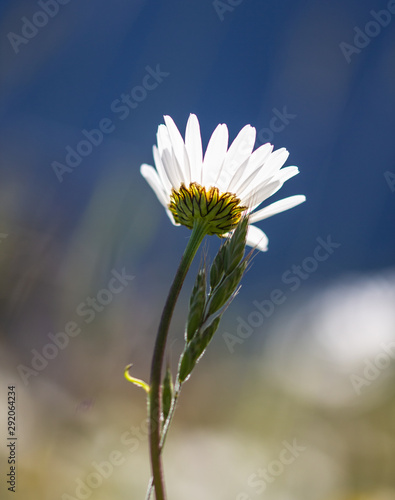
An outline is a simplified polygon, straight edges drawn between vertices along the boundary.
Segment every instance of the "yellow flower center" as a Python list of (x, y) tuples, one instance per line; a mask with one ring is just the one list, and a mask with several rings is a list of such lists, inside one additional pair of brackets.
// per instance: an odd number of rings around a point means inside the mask
[(188, 189), (183, 183), (178, 190), (172, 189), (169, 208), (173, 215), (176, 222), (186, 226), (191, 229), (196, 220), (204, 220), (208, 228), (207, 234), (212, 235), (214, 234), (221, 235), (228, 232), (234, 228), (240, 220), (242, 212), (247, 208), (240, 205), (240, 199), (233, 194), (228, 192), (220, 194), (218, 188), (214, 187), (207, 189), (194, 182), (189, 185)]

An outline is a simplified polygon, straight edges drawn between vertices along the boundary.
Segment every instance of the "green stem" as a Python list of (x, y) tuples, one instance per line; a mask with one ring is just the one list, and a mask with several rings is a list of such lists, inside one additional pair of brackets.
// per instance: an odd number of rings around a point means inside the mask
[[(177, 404), (178, 398), (181, 390), (181, 386), (178, 381), (177, 381), (173, 397), (171, 408), (168, 416), (163, 426), (160, 442), (160, 452), (162, 452), (166, 439), (168, 431), (174, 415)], [(153, 486), (153, 479), (151, 476), (148, 486), (146, 496), (146, 500), (150, 500), (152, 492)]]
[(201, 222), (195, 222), (191, 235), (172, 284), (162, 315), (157, 336), (152, 360), (149, 399), (150, 448), (152, 473), (156, 497), (156, 500), (166, 500), (161, 459), (161, 385), (162, 369), (167, 337), (170, 323), (177, 299), (187, 273), (195, 255), (206, 233), (206, 226)]

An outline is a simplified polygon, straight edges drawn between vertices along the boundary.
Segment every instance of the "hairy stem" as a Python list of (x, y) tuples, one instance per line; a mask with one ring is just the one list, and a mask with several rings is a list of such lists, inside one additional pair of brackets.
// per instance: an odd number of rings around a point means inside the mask
[(195, 255), (206, 233), (206, 226), (201, 222), (195, 222), (191, 235), (172, 284), (166, 302), (161, 318), (153, 354), (151, 369), (149, 400), (149, 431), (151, 462), (154, 490), (155, 489), (156, 500), (166, 500), (166, 495), (165, 491), (161, 457), (161, 385), (162, 369), (169, 326), (175, 306), (178, 297), (187, 273)]
[[(165, 422), (164, 421), (160, 442), (160, 453), (164, 446), (169, 428), (174, 415), (178, 399), (181, 389), (181, 384), (180, 386), (177, 380), (177, 385), (173, 397), (173, 401), (171, 407), (170, 412)], [(151, 476), (148, 486), (146, 496), (146, 500), (150, 500), (153, 489), (153, 479)]]

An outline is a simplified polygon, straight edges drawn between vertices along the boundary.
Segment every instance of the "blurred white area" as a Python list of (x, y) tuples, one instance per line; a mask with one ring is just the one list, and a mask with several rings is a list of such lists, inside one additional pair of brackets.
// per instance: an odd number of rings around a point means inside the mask
[(275, 324), (267, 343), (263, 362), (264, 370), (289, 392), (306, 399), (315, 404), (332, 407), (355, 406), (363, 405), (368, 406), (378, 404), (382, 398), (393, 397), (395, 355), (395, 270), (378, 275), (346, 277), (324, 290), (317, 290), (306, 299), (285, 312)]

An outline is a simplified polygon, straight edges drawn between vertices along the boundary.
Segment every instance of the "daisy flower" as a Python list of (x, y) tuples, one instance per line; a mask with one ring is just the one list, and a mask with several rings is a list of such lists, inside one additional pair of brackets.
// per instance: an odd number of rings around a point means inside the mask
[(279, 190), (285, 182), (300, 171), (294, 166), (282, 168), (289, 154), (285, 147), (274, 151), (270, 142), (253, 151), (256, 135), (256, 128), (246, 124), (228, 148), (228, 127), (224, 124), (219, 124), (211, 136), (204, 157), (199, 124), (196, 115), (191, 114), (187, 123), (184, 141), (176, 125), (170, 116), (164, 116), (165, 124), (159, 125), (157, 135), (157, 146), (153, 145), (153, 153), (156, 169), (146, 164), (141, 165), (141, 173), (153, 190), (174, 225), (184, 225), (191, 229), (198, 220), (206, 224), (206, 234), (216, 234), (223, 237), (233, 230), (243, 215), (249, 215), (249, 224), (247, 236), (247, 244), (262, 251), (267, 251), (268, 239), (264, 232), (253, 224), (296, 206), (305, 201), (305, 195), (297, 195), (282, 199), (262, 208), (258, 209), (263, 202)]

